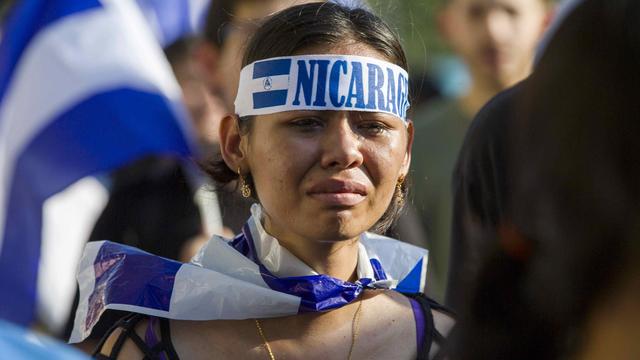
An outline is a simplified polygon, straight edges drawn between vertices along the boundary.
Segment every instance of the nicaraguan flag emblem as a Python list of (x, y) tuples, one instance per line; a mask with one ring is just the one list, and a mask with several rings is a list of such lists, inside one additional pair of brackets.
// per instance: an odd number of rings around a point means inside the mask
[(262, 82), (264, 91), (253, 92), (253, 108), (258, 109), (276, 106), (286, 105), (288, 93), (288, 85), (291, 63), (291, 59), (278, 59), (256, 62), (254, 65), (252, 78), (255, 80), (262, 79)]
[(272, 86), (272, 81), (271, 77), (268, 77), (264, 79), (264, 81), (263, 86), (265, 90), (271, 90)]

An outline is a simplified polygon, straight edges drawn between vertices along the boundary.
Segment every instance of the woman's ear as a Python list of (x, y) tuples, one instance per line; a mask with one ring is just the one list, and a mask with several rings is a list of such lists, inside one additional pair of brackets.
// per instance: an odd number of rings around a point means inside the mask
[(239, 127), (239, 118), (235, 115), (229, 114), (222, 119), (219, 130), (220, 138), (220, 144), (221, 154), (223, 159), (229, 168), (235, 171), (242, 166), (245, 161), (246, 155), (242, 143), (242, 138)]
[(400, 170), (400, 174), (404, 177), (406, 177), (409, 171), (411, 160), (411, 155), (414, 136), (414, 129), (412, 120), (408, 119), (407, 122), (407, 140), (406, 151), (402, 166)]

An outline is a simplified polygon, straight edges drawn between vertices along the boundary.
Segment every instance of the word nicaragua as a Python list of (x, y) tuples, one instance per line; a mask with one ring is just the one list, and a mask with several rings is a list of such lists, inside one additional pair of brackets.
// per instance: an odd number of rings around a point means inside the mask
[(235, 101), (236, 111), (239, 116), (260, 115), (293, 110), (342, 110), (380, 112), (389, 113), (406, 120), (406, 114), (409, 107), (408, 90), (408, 75), (406, 71), (395, 64), (368, 57), (333, 55), (306, 55), (302, 56), (281, 57), (257, 61), (243, 68), (241, 73), (238, 94)]

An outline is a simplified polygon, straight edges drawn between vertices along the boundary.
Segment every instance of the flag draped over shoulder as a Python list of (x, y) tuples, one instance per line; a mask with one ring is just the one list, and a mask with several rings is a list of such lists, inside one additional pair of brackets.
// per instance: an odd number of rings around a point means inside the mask
[(88, 243), (77, 272), (80, 294), (73, 330), (69, 342), (83, 342), (106, 309), (128, 311), (177, 320), (231, 320), (280, 317), (310, 312), (329, 311), (353, 302), (365, 288), (376, 289), (390, 289), (409, 294), (425, 292), (428, 251), (402, 242), (367, 232), (360, 235), (358, 247), (357, 281), (349, 282), (318, 273), (279, 244), (278, 240), (267, 233), (262, 224), (262, 207), (254, 203), (251, 210), (252, 215), (236, 238), (227, 240), (216, 235), (203, 246), (190, 263), (185, 264), (146, 253), (138, 249), (106, 241)]
[(117, 167), (139, 157), (153, 153), (185, 156), (190, 153), (189, 129), (179, 87), (154, 36), (135, 2), (127, 0), (31, 0), (17, 3), (3, 22), (0, 48), (0, 275), (0, 317), (25, 325), (29, 324), (33, 318), (42, 221), (42, 203), (48, 197), (87, 175)]

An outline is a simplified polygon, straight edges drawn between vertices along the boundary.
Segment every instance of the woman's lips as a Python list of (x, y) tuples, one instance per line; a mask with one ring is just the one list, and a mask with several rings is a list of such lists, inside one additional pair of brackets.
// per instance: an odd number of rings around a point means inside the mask
[(322, 202), (329, 205), (338, 206), (354, 206), (358, 204), (364, 200), (365, 196), (359, 194), (351, 193), (313, 193), (310, 194), (313, 198)]
[(367, 193), (367, 189), (364, 184), (350, 180), (328, 179), (314, 184), (309, 190), (308, 193), (311, 197), (325, 204), (333, 206), (354, 206), (365, 200)]

